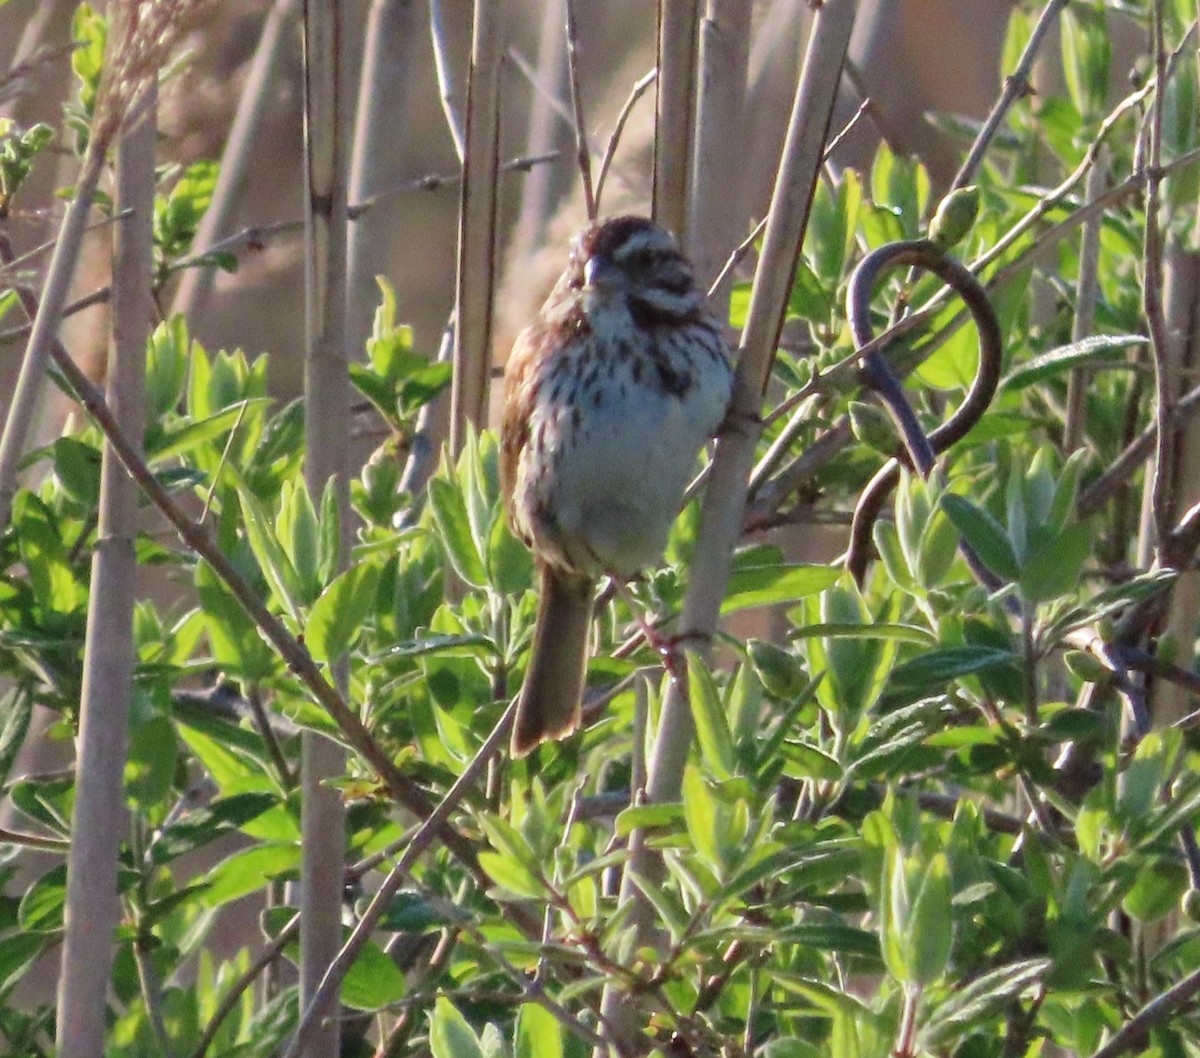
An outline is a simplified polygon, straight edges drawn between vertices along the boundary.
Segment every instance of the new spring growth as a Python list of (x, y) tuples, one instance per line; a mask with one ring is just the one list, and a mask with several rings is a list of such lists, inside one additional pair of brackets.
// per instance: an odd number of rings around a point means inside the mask
[(883, 454), (890, 456), (896, 452), (898, 445), (896, 428), (887, 413), (876, 405), (858, 401), (851, 401), (848, 410), (852, 433), (859, 442)]
[(973, 184), (953, 190), (943, 198), (929, 226), (929, 239), (943, 249), (950, 250), (967, 236), (974, 224), (979, 212), (980, 200), (979, 188)]

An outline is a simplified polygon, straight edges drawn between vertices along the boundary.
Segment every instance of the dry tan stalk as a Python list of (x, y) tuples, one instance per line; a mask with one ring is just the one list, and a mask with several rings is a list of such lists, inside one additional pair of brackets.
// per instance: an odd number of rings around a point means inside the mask
[[(208, 252), (227, 231), (243, 193), (283, 51), (291, 39), (290, 31), (298, 14), (300, 0), (275, 0), (268, 12), (227, 139), (212, 200), (199, 225), (192, 246), (193, 255)], [(185, 270), (180, 278), (171, 310), (188, 318), (193, 330), (204, 311), (216, 277), (216, 268), (208, 265)]]
[[(108, 443), (103, 450), (97, 543), (92, 565), (76, 766), (76, 785), (68, 866), (65, 936), (59, 983), (57, 1053), (65, 1058), (80, 1058), (104, 1053), (106, 1001), (115, 928), (118, 920), (117, 868), (120, 845), (126, 828), (123, 778), (135, 653), (132, 622), (136, 591), (137, 488)], [(125, 133), (118, 152), (116, 199), (118, 208), (131, 210), (128, 220), (114, 229), (113, 282), (113, 343), (108, 375), (108, 400), (126, 436), (140, 440), (144, 431), (145, 349), (155, 311), (151, 294), (153, 201), (155, 185), (155, 122), (151, 87), (145, 119)]]
[[(326, 488), (332, 485), (340, 518), (339, 570), (345, 569), (350, 544), (349, 463), (350, 390), (346, 350), (347, 141), (349, 105), (343, 3), (304, 5), (306, 214), (305, 249), (306, 346), (304, 380), (305, 404), (305, 482), (313, 504), (319, 506)], [(327, 970), (341, 946), (341, 903), (344, 871), (345, 811), (341, 796), (327, 781), (345, 773), (346, 755), (341, 746), (316, 732), (304, 731), (301, 741), (302, 839), (300, 922), (300, 1003), (305, 1009), (312, 1001)], [(305, 1058), (337, 1058), (340, 1051), (340, 1021), (334, 1017), (315, 1027)], [(343, 657), (334, 663), (334, 681), (341, 697), (347, 693), (348, 665)]]
[[(547, 0), (543, 7), (537, 54), (537, 81), (549, 89), (550, 95), (534, 90), (529, 105), (530, 112), (526, 153), (531, 156), (547, 154), (558, 149), (565, 142), (551, 100), (565, 94), (565, 35), (563, 31), (563, 0)], [(532, 170), (521, 186), (521, 205), (511, 236), (509, 261), (521, 262), (544, 242), (548, 218), (563, 186), (563, 168), (541, 166)]]
[(468, 85), (465, 138), (466, 148), (459, 223), (456, 320), (451, 401), (451, 452), (460, 453), (470, 426), (481, 427), (485, 421), (490, 370), (493, 297), (497, 263), (495, 249), (499, 132), (499, 71), (504, 49), (502, 40), (505, 15), (503, 0), (475, 0), (471, 69)]
[[(418, 38), (417, 31), (418, 4), (413, 0), (373, 0), (368, 17), (351, 152), (348, 201), (359, 205), (386, 187), (397, 171), (408, 141), (399, 122), (406, 111), (413, 48)], [(378, 217), (349, 225), (347, 259), (347, 348), (349, 357), (361, 357), (371, 329), (372, 317), (378, 294), (374, 278), (385, 271), (388, 227)]]
[(658, 69), (653, 183), (653, 215), (655, 220), (675, 233), (682, 243), (687, 243), (687, 192), (691, 173), (693, 124), (696, 94), (697, 38), (702, 0), (659, 0), (658, 19)]
[[(743, 196), (743, 129), (752, 6), (740, 0), (708, 0), (700, 31), (698, 94), (695, 140), (686, 248), (702, 284), (707, 287), (718, 276), (731, 251), (745, 235)], [(711, 308), (721, 318), (727, 316), (732, 272), (710, 294)]]

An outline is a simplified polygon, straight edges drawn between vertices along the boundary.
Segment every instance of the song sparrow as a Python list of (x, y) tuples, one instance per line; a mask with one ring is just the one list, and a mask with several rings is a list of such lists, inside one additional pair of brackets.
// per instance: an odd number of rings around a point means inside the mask
[(506, 369), (500, 475), (513, 531), (533, 550), (539, 573), (540, 596), (530, 661), (518, 704), (512, 743), (513, 754), (525, 754), (543, 740), (565, 736), (577, 726), (587, 657), (587, 640), (597, 579), (606, 574), (625, 580), (659, 559), (701, 447), (716, 431), (728, 408), (732, 379), (729, 352), (720, 325), (707, 312), (690, 267), (669, 232), (645, 218), (628, 215), (590, 226), (575, 239), (569, 263), (536, 319), (517, 339)]

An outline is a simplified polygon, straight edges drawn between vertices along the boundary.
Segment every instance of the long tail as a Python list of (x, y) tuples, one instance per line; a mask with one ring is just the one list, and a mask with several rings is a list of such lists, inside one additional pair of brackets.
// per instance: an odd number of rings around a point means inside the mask
[(530, 661), (518, 702), (511, 744), (512, 756), (523, 756), (543, 741), (564, 737), (578, 727), (587, 656), (588, 636), (592, 613), (595, 582), (587, 578), (575, 577), (543, 566), (540, 571), (540, 595)]

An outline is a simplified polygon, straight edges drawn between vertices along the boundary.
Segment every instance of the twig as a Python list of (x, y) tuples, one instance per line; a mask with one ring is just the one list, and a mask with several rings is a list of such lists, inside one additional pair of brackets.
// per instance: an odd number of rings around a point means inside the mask
[[(88, 308), (96, 305), (109, 303), (111, 296), (111, 287), (104, 287), (80, 298), (64, 307), (59, 319), (64, 319)], [(28, 323), (0, 332), (0, 346), (28, 337), (32, 329), (32, 322)]]
[(300, 1024), (282, 1058), (298, 1058), (338, 993), (344, 976), (367, 942), (379, 919), (386, 910), (416, 861), (434, 841), (465, 794), (506, 742), (515, 712), (515, 703), (509, 705), (482, 746), (421, 825), (401, 857), (388, 874), (335, 959), (329, 966), (303, 1015)]
[(587, 139), (587, 129), (584, 113), (578, 66), (578, 40), (574, 0), (565, 0), (565, 11), (568, 75), (570, 87), (577, 162), (580, 174), (586, 211), (589, 221), (596, 219), (596, 197), (593, 189), (591, 159)]
[(1093, 1053), (1092, 1058), (1116, 1058), (1128, 1051), (1144, 1046), (1147, 1035), (1150, 1029), (1164, 1022), (1200, 993), (1200, 970), (1196, 970), (1146, 1004), (1103, 1046)]
[[(460, 96), (460, 88), (453, 72), (446, 32), (447, 22), (444, 11), (445, 0), (430, 0), (430, 31), (442, 107), (459, 162), (464, 164), (466, 153), (466, 135), (464, 131), (464, 109)], [(464, 12), (456, 12), (455, 19), (461, 18)], [(466, 6), (455, 1), (454, 7)]]
[(284, 948), (297, 937), (299, 929), (299, 915), (295, 914), (272, 942), (255, 957), (247, 968), (231, 985), (222, 998), (190, 1058), (204, 1058), (225, 1020), (236, 1008), (243, 994), (264, 970), (279, 958)]
[(595, 207), (599, 209), (603, 190), (609, 171), (626, 124), (635, 105), (655, 82), (658, 75), (657, 69), (653, 69), (636, 81), (619, 113), (601, 161), (595, 187)]
[(1005, 80), (1003, 91), (994, 104), (967, 156), (951, 184), (953, 190), (970, 184), (991, 142), (1012, 105), (1029, 91), (1029, 77), (1039, 48), (1044, 37), (1068, 0), (1049, 0), (1039, 18), (1013, 72)]

